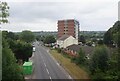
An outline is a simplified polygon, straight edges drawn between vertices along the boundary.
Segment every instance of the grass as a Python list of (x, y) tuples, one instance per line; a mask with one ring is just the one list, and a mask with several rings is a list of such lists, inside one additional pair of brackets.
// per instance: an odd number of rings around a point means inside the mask
[(59, 53), (55, 50), (50, 50), (51, 55), (61, 64), (61, 66), (65, 68), (66, 71), (67, 69), (67, 72), (71, 75), (73, 79), (90, 79), (89, 76), (86, 71), (85, 71), (78, 66), (74, 63), (71, 62), (71, 59), (65, 57)]

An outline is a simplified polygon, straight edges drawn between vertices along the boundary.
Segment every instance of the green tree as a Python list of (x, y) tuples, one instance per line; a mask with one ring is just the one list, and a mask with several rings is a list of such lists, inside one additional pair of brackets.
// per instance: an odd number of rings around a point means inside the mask
[(57, 42), (56, 41), (55, 37), (51, 35), (47, 35), (49, 36), (46, 36), (43, 42), (46, 44), (49, 44)]
[(103, 73), (108, 67), (108, 59), (109, 61), (108, 54), (107, 47), (106, 47), (102, 45), (103, 46), (99, 46), (95, 48), (94, 53), (91, 59), (90, 70), (92, 74), (96, 73), (96, 71), (101, 70)]
[(2, 81), (6, 81), (7, 79), (11, 81), (17, 81), (15, 80), (19, 81), (23, 81), (24, 79), (22, 72), (23, 74), (22, 69), (16, 62), (16, 60), (13, 53), (12, 52), (10, 48), (9, 50), (9, 47), (6, 41), (3, 39), (5, 41), (2, 41), (3, 45), (2, 50)]
[[(20, 68), (20, 67), (16, 62), (16, 60), (13, 53), (12, 52), (10, 48), (9, 50), (9, 46), (7, 42), (6, 37), (8, 32), (4, 32), (4, 34), (2, 38), (2, 81), (10, 80), (11, 81), (23, 81), (24, 79), (23, 75), (22, 68)], [(0, 15), (0, 24), (4, 23), (8, 23), (7, 17), (9, 16), (8, 8), (9, 10), (9, 8), (6, 2), (1, 2), (0, 0), (0, 12), (1, 10)]]
[(82, 49), (81, 47), (78, 53), (79, 54), (77, 58), (76, 59), (77, 64), (85, 64), (86, 58), (85, 53)]
[(31, 31), (25, 30), (26, 31), (22, 31), (20, 35), (20, 39), (28, 43), (33, 42), (35, 40), (35, 36), (34, 35)]
[(33, 48), (31, 44), (25, 42), (19, 41), (9, 40), (8, 42), (10, 46), (10, 47), (12, 50), (17, 60), (19, 60), (28, 61), (29, 57), (33, 56), (32, 55), (32, 48)]
[(0, 24), (4, 23), (8, 23), (8, 21), (7, 17), (9, 16), (9, 11), (8, 13), (9, 8), (8, 4), (5, 2), (1, 2), (0, 0)]
[(103, 40), (99, 40), (96, 42), (100, 45), (103, 45)]
[(80, 35), (79, 38), (79, 42), (82, 42), (83, 44), (86, 43), (85, 37), (82, 35)]
[(111, 46), (113, 44), (113, 40), (111, 30), (113, 28), (110, 28), (104, 35), (104, 39), (103, 40), (104, 44), (109, 45), (107, 46)]

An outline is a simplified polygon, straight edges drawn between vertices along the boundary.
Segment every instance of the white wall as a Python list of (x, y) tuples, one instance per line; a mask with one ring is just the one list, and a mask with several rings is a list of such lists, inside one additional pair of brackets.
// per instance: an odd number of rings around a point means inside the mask
[(57, 40), (57, 46), (58, 44), (61, 49), (63, 46), (63, 42), (65, 42), (61, 40)]
[(57, 40), (57, 46), (58, 44), (60, 48), (66, 48), (66, 47), (71, 45), (74, 44), (78, 44), (78, 40), (71, 36), (69, 37), (65, 40), (64, 41), (60, 40)]

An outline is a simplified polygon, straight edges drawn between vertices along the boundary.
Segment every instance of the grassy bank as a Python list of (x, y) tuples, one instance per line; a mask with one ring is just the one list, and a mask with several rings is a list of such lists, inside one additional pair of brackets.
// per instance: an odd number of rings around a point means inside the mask
[(86, 73), (88, 72), (86, 72), (74, 63), (73, 64), (69, 58), (66, 58), (55, 50), (50, 50), (50, 52), (55, 59), (66, 69), (64, 70), (68, 70), (66, 71), (73, 77), (71, 78), (78, 79), (89, 79), (89, 75)]

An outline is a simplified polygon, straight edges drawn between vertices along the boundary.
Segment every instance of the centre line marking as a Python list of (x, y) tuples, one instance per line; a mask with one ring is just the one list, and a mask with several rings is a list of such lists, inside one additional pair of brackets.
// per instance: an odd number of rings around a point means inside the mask
[(52, 79), (49, 75), (50, 80), (52, 81)]
[(46, 68), (48, 75), (49, 73), (49, 72), (47, 68)]
[(44, 62), (44, 64), (46, 68), (46, 64)]

